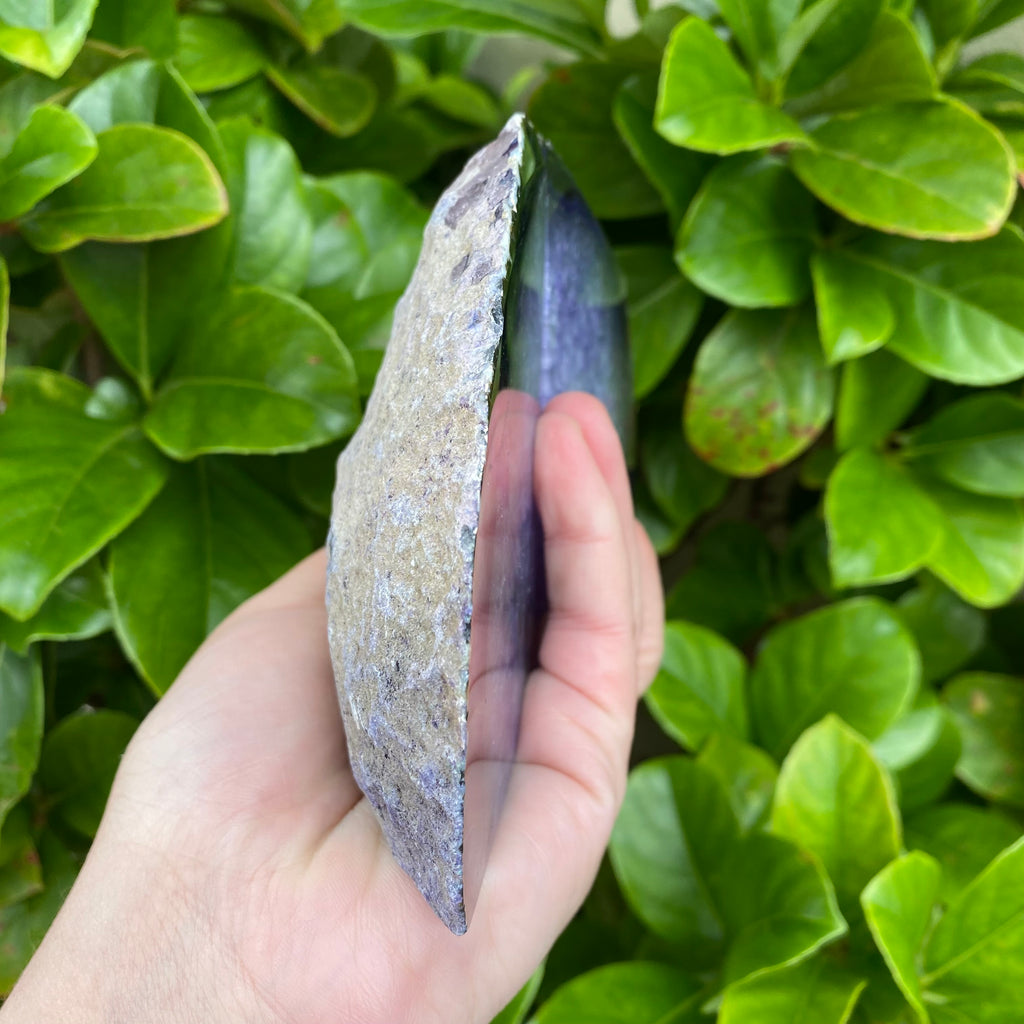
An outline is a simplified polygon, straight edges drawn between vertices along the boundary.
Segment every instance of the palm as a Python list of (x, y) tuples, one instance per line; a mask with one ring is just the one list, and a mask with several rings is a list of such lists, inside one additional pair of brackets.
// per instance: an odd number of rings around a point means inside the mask
[(370, 808), (351, 777), (330, 665), (323, 600), (324, 556), (319, 552), (234, 614), (201, 649), (142, 728), (125, 758), (99, 842), (146, 835), (213, 904), (211, 919), (273, 1020), (487, 1021), (521, 985), (583, 897), (592, 879), (621, 799), (638, 684), (648, 682), (659, 657), (661, 607), (653, 553), (634, 525), (621, 453), (607, 417), (594, 400), (578, 395), (557, 399), (538, 425), (536, 484), (544, 528), (552, 611), (541, 649), (541, 665), (528, 682), (518, 760), (474, 917), (467, 937), (450, 936), (393, 860)]

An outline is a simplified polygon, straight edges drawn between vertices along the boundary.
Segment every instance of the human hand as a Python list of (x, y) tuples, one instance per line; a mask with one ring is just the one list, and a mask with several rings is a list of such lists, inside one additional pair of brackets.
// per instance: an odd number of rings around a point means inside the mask
[(603, 406), (588, 395), (566, 394), (551, 402), (537, 423), (534, 483), (543, 528), (550, 609), (537, 668), (527, 683), (517, 761), (473, 919), (466, 936), (451, 936), (394, 861), (349, 769), (327, 646), (322, 551), (239, 608), (213, 632), (138, 731), (125, 754), (95, 843), (64, 907), (0, 1015), (1, 1024), (136, 1024), (245, 1022), (249, 1024), (486, 1024), (519, 989), (578, 907), (592, 882), (622, 798), (638, 693), (651, 681), (660, 659), (663, 611), (656, 557), (633, 512), (622, 450)]

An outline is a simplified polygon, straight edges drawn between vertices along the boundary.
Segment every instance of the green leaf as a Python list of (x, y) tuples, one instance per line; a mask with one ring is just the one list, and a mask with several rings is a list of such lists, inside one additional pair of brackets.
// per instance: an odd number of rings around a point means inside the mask
[(1024, 680), (980, 671), (958, 675), (943, 691), (943, 701), (956, 720), (963, 739), (963, 752), (956, 773), (970, 788), (993, 801), (1024, 808)]
[(744, 742), (726, 733), (719, 732), (711, 736), (701, 750), (696, 762), (716, 777), (724, 789), (741, 828), (745, 832), (766, 824), (771, 808), (778, 772), (775, 762), (760, 748)]
[(95, 836), (121, 756), (138, 725), (137, 719), (118, 711), (89, 709), (63, 719), (47, 735), (40, 758), (39, 783), (46, 792), (55, 815), (69, 827), (89, 837)]
[(669, 249), (661, 246), (646, 245), (617, 248), (615, 252), (618, 262), (627, 282), (629, 331), (633, 368), (634, 395), (639, 398), (651, 392), (667, 374), (690, 338), (703, 305), (703, 295), (679, 273)]
[(175, 0), (102, 0), (96, 11), (90, 35), (95, 39), (103, 40), (120, 50), (144, 49), (154, 58), (168, 58), (174, 56), (178, 43), (178, 23)]
[(103, 575), (98, 564), (93, 560), (63, 580), (49, 596), (35, 615), (22, 623), (0, 613), (0, 643), (5, 643), (21, 653), (25, 653), (32, 642), (57, 639), (65, 640), (90, 638), (108, 630), (112, 622), (104, 590)]
[(746, 663), (739, 651), (712, 631), (686, 622), (668, 622), (665, 631), (665, 647), (659, 672), (645, 698), (648, 708), (666, 733), (686, 748), (696, 751), (712, 733), (723, 732), (742, 739), (746, 737), (748, 729), (744, 690)]
[(689, 209), (676, 240), (676, 258), (683, 272), (702, 290), (736, 307), (790, 306), (800, 302), (810, 291), (808, 264), (816, 233), (815, 202), (782, 162), (772, 157), (743, 155), (720, 162), (707, 177)]
[(980, 113), (987, 115), (1004, 115), (1017, 118), (1024, 112), (1024, 59), (1017, 53), (988, 53), (969, 64), (954, 71), (945, 84), (946, 89), (972, 106)]
[(678, 419), (677, 415), (641, 427), (642, 439), (641, 458), (645, 477), (654, 500), (668, 519), (684, 530), (689, 528), (700, 515), (712, 508), (723, 498), (729, 481), (696, 457), (682, 438), (678, 426), (672, 426)]
[(0, 909), (0, 933), (3, 937), (0, 947), (0, 995), (8, 995), (31, 958), (63, 903), (77, 874), (78, 862), (51, 831), (43, 832), (39, 845), (39, 850), (45, 887), (42, 892), (25, 900)]
[(292, 149), (282, 137), (235, 119), (220, 127), (228, 159), (227, 183), (235, 224), (234, 278), (238, 283), (258, 285), (296, 292), (301, 288), (309, 270), (313, 226), (302, 183), (300, 167)]
[(113, 543), (109, 561), (110, 590), (115, 610), (117, 632), (125, 653), (157, 694), (165, 692), (202, 641), (235, 607), (285, 573), (310, 550), (309, 532), (291, 509), (224, 460), (203, 459), (191, 465), (176, 468), (164, 490), (141, 517)]
[(787, 96), (800, 96), (828, 81), (841, 69), (865, 49), (871, 38), (878, 17), (885, 4), (880, 0), (820, 0), (805, 7), (787, 31), (780, 44), (781, 62), (788, 72), (785, 84)]
[(784, 755), (803, 730), (826, 714), (835, 713), (868, 739), (878, 737), (910, 705), (920, 680), (920, 659), (912, 638), (894, 611), (876, 598), (860, 597), (830, 605), (775, 627), (766, 635), (750, 678), (751, 716), (764, 747), (776, 756)]
[(26, 3), (22, 0), (1, 0), (0, 5), (0, 55), (15, 63), (43, 73), (51, 78), (59, 78), (69, 67), (85, 41), (98, 0), (66, 0), (58, 6), (51, 4)]
[(923, 997), (917, 967), (924, 940), (931, 926), (934, 906), (938, 897), (942, 871), (938, 862), (922, 852), (912, 852), (892, 861), (871, 880), (861, 896), (861, 903), (872, 935), (896, 982), (922, 1024), (928, 1024), (929, 1016)]
[(543, 1004), (535, 1018), (537, 1024), (576, 1024), (585, 1020), (589, 1024), (682, 1024), (699, 1019), (699, 1001), (702, 985), (676, 968), (664, 964), (633, 961), (607, 965), (580, 975), (561, 987)]
[(871, 108), (834, 115), (811, 132), (816, 148), (794, 151), (790, 161), (796, 175), (819, 199), (856, 223), (912, 237), (950, 240), (983, 238), (996, 233), (1009, 213), (1016, 190), (1014, 157), (999, 133), (970, 110), (951, 101), (932, 101)]
[(98, 155), (89, 168), (38, 205), (21, 224), (22, 230), (33, 246), (44, 252), (60, 252), (88, 239), (112, 241), (144, 241), (192, 233), (217, 223), (227, 214), (227, 198), (215, 168), (207, 155), (194, 141), (175, 131), (144, 124), (120, 124), (98, 134)]
[(939, 545), (928, 561), (928, 567), (966, 600), (980, 607), (995, 607), (1011, 599), (1024, 584), (1024, 514), (1019, 501), (969, 494), (938, 482), (920, 478), (919, 483), (941, 510), (945, 525)]
[(1024, 3), (1020, 0), (980, 0), (978, 7), (978, 17), (970, 32), (970, 36), (979, 36), (987, 33), (1016, 18), (1024, 12)]
[(502, 110), (489, 91), (482, 86), (452, 74), (441, 74), (424, 84), (417, 98), (452, 119), (497, 132), (503, 119)]
[(13, 371), (5, 389), (6, 410), (0, 417), (0, 513), (6, 527), (0, 537), (0, 608), (21, 621), (36, 613), (56, 584), (132, 521), (155, 495), (165, 481), (166, 464), (134, 425), (91, 418), (84, 412), (90, 390), (68, 377), (39, 369)]
[(27, 802), (23, 802), (13, 808), (3, 821), (0, 836), (0, 912), (4, 908), (24, 900), (42, 891), (43, 885), (39, 856), (31, 835), (31, 816)]
[(918, 468), (935, 475), (958, 487), (975, 493), (1008, 497), (1024, 497), (1024, 402), (1001, 391), (969, 397), (944, 408), (930, 421), (911, 435), (903, 454)]
[(928, 19), (936, 48), (941, 48), (949, 42), (965, 36), (973, 25), (978, 13), (979, 4), (978, 0), (923, 0), (922, 7)]
[(44, 697), (42, 673), (38, 653), (32, 652), (25, 656), (16, 655), (11, 649), (0, 643), (0, 829), (9, 811), (29, 789), (38, 761), (44, 721)]
[(847, 1024), (866, 982), (820, 955), (761, 975), (728, 988), (719, 1011), (718, 1024), (811, 1024)]
[(809, 93), (787, 102), (786, 109), (801, 117), (933, 98), (937, 90), (934, 70), (921, 45), (917, 32), (905, 17), (890, 10), (883, 10), (875, 21), (869, 41), (863, 50), (833, 76)]
[(491, 1024), (524, 1024), (528, 1013), (535, 1001), (545, 974), (545, 963), (543, 961), (527, 982), (499, 1014), (492, 1020)]
[(3, 409), (3, 394), (7, 365), (7, 340), (9, 320), (10, 280), (7, 264), (2, 255), (0, 255), (0, 413)]
[(727, 154), (788, 143), (804, 144), (807, 140), (799, 125), (785, 113), (764, 103), (759, 99), (751, 80), (710, 25), (696, 18), (683, 20), (672, 33), (662, 67), (655, 126), (664, 137), (675, 144), (700, 151)]
[(860, 891), (883, 866), (898, 855), (901, 845), (901, 822), (892, 783), (865, 740), (832, 713), (800, 735), (782, 765), (775, 791), (772, 815), (772, 831), (818, 856), (834, 884), (841, 908), (855, 907)]
[(624, 81), (616, 94), (612, 110), (614, 123), (634, 160), (643, 170), (648, 180), (660, 194), (667, 209), (673, 229), (679, 225), (700, 184), (708, 163), (708, 158), (672, 145), (654, 129), (654, 120), (658, 90), (658, 80), (655, 74), (632, 75)]
[(854, 449), (842, 458), (829, 478), (824, 505), (829, 538), (829, 560), (833, 581), (840, 587), (903, 579), (931, 562), (940, 548), (944, 532), (943, 516), (936, 505), (901, 465), (889, 458), (865, 449)]
[(1018, 955), (1024, 941), (1024, 841), (1019, 841), (998, 856), (960, 895), (949, 907), (934, 929), (925, 946), (923, 983), (933, 1024), (999, 1024), (1012, 1019), (1019, 1010), (1019, 996), (1024, 984), (1024, 960)]
[(844, 264), (861, 263), (858, 279), (870, 276), (887, 297), (897, 321), (888, 348), (932, 376), (974, 385), (994, 384), (1012, 380), (1024, 374), (1024, 314), (1016, 297), (1024, 294), (1024, 235), (1015, 227), (1007, 227), (993, 238), (967, 245), (953, 245), (897, 239), (878, 235), (866, 238), (856, 246), (841, 250)]
[(642, 175), (637, 173), (637, 165), (618, 133), (612, 118), (612, 109), (616, 94), (628, 71), (623, 67), (595, 62), (581, 62), (555, 70), (534, 94), (529, 105), (530, 118), (539, 130), (553, 145), (565, 162), (584, 197), (596, 216), (605, 219), (622, 219), (657, 213), (662, 209), (661, 197)]
[(229, 88), (249, 80), (262, 70), (266, 61), (266, 56), (259, 42), (243, 23), (232, 18), (200, 14), (188, 14), (181, 17), (178, 23), (179, 43), (174, 62), (188, 86), (196, 92), (206, 92)]
[(899, 598), (898, 607), (902, 618), (915, 637), (922, 659), (922, 681), (928, 683), (943, 679), (961, 667), (980, 651), (986, 638), (987, 622), (985, 615), (956, 596), (953, 592), (931, 577), (923, 577), (915, 589), (908, 591)]
[(681, 756), (647, 761), (631, 773), (624, 804), (612, 834), (610, 854), (620, 885), (639, 916), (654, 931), (674, 943), (690, 968), (699, 970), (724, 961), (724, 979), (727, 984), (768, 969), (804, 958), (845, 931), (845, 924), (836, 907), (831, 887), (820, 866), (783, 840), (757, 832), (742, 837), (726, 793), (711, 770)]
[(318, 50), (324, 39), (341, 28), (345, 20), (343, 5), (339, 0), (227, 0), (229, 6), (284, 30), (296, 38), (311, 52)]
[(842, 251), (823, 250), (815, 253), (810, 261), (820, 338), (829, 364), (858, 358), (879, 348), (890, 338), (895, 326), (895, 316), (891, 305), (874, 275), (860, 264), (844, 257)]
[(747, 63), (769, 79), (776, 77), (778, 73), (778, 41), (796, 13), (799, 5), (786, 1), (760, 2), (756, 0), (720, 0), (718, 5), (723, 19), (747, 59)]
[(265, 453), (304, 450), (348, 434), (356, 427), (360, 413), (352, 358), (327, 323), (313, 309), (292, 296), (260, 288), (239, 288), (231, 292), (218, 316), (184, 340), (170, 372), (145, 421), (146, 433), (174, 458), (187, 459), (208, 452)]
[(812, 313), (806, 309), (771, 311), (732, 311), (725, 316), (702, 343), (688, 388), (685, 416), (686, 435), (695, 451), (714, 467), (735, 476), (760, 476), (786, 463), (806, 449), (823, 430), (832, 412), (833, 386), (831, 371), (825, 366)]
[(266, 72), (268, 77), (284, 96), (323, 129), (336, 136), (347, 137), (356, 133), (368, 123), (376, 105), (377, 94), (372, 81), (343, 67), (323, 63), (311, 56), (305, 55), (283, 65), (267, 65)]
[(960, 733), (955, 721), (945, 709), (938, 705), (933, 694), (929, 692), (920, 696), (917, 705), (894, 723), (873, 744), (874, 753), (892, 774), (897, 787), (901, 809), (906, 812), (933, 802), (944, 794), (952, 782), (961, 753)]
[(844, 452), (856, 447), (874, 447), (885, 441), (889, 434), (903, 422), (918, 403), (928, 386), (928, 376), (887, 350), (881, 349), (845, 364), (842, 371), (835, 417), (835, 432), (837, 448)]
[(943, 803), (914, 814), (906, 820), (905, 834), (908, 848), (923, 850), (938, 860), (944, 869), (940, 897), (944, 903), (950, 903), (1000, 851), (1021, 837), (1021, 827), (996, 809), (956, 803)]
[(481, 33), (524, 32), (583, 53), (595, 53), (600, 41), (579, 4), (569, 0), (518, 0), (511, 4), (504, 0), (341, 0), (339, 6), (346, 16), (370, 31), (385, 35), (410, 36), (450, 29), (461, 29)]
[(55, 106), (40, 106), (34, 110), (28, 122), (17, 136), (11, 149), (0, 161), (0, 221), (14, 220), (27, 212), (41, 199), (77, 175), (91, 163), (97, 154), (97, 142), (91, 131), (71, 112)]
[(361, 393), (369, 394), (390, 334), (394, 306), (407, 285), (417, 262), (428, 213), (416, 198), (391, 177), (370, 172), (355, 172), (318, 179), (306, 179), (306, 191), (313, 221), (312, 258), (302, 297), (328, 320), (351, 351), (359, 378)]

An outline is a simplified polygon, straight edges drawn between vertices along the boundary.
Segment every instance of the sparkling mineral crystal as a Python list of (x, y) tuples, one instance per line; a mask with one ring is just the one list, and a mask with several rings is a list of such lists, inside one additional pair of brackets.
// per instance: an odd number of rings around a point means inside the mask
[(428, 223), (418, 267), (396, 311), (392, 335), (363, 423), (339, 459), (330, 535), (327, 594), (330, 647), (353, 773), (380, 822), (393, 854), (449, 929), (462, 934), (479, 890), (515, 756), (523, 694), (534, 660), (546, 605), (540, 528), (531, 489), (536, 416), (551, 397), (565, 390), (588, 390), (604, 400), (625, 441), (628, 435), (630, 379), (622, 288), (607, 242), (560, 161), (517, 114), (492, 143), (477, 153), (439, 201)]

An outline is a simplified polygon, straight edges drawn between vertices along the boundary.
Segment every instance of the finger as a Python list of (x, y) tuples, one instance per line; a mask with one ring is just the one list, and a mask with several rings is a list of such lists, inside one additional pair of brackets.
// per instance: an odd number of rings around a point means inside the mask
[(634, 522), (640, 576), (641, 606), (641, 618), (638, 633), (637, 653), (639, 690), (642, 695), (653, 680), (660, 666), (664, 641), (664, 597), (657, 554), (643, 526), (638, 520)]

